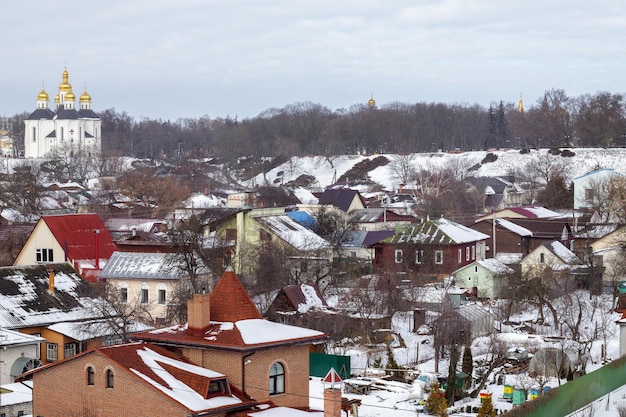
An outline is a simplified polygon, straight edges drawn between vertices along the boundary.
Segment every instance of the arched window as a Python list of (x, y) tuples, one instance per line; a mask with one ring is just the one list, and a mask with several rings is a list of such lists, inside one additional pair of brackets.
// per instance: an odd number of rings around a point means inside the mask
[(277, 362), (272, 365), (270, 372), (269, 383), (269, 394), (271, 395), (283, 393), (285, 392), (285, 377), (284, 368), (282, 364)]
[(106, 374), (106, 387), (109, 388), (113, 388), (114, 386), (114, 374), (112, 370), (111, 369), (107, 369)]
[(94, 385), (94, 368), (91, 366), (90, 365), (87, 369), (87, 385)]

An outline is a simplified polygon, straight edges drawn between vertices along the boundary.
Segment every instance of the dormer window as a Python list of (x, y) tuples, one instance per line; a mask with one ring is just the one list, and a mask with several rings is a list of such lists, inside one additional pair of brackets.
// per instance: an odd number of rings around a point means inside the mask
[(209, 384), (207, 394), (205, 398), (221, 395), (231, 395), (229, 388), (227, 380), (225, 378), (223, 379), (210, 380)]
[(36, 249), (36, 262), (40, 263), (47, 262), (53, 262), (53, 249), (46, 249), (38, 248), (40, 249)]

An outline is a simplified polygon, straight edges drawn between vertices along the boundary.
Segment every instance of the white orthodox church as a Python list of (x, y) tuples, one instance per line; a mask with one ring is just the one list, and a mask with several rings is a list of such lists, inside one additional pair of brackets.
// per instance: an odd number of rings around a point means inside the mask
[(91, 97), (86, 90), (79, 97), (79, 109), (75, 107), (76, 97), (69, 82), (69, 74), (66, 68), (62, 74), (62, 81), (59, 85), (59, 90), (54, 99), (55, 110), (50, 109), (48, 104), (49, 96), (43, 88), (37, 97), (37, 107), (28, 117), (25, 121), (24, 146), (24, 158), (39, 158), (59, 156), (74, 156), (80, 154), (88, 156), (101, 151), (101, 121), (97, 114), (91, 109)]

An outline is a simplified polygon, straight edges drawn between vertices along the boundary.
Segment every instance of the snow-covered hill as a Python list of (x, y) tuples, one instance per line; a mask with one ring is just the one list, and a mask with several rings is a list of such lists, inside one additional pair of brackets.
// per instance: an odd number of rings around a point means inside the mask
[[(470, 167), (478, 168), (471, 171), (474, 176), (482, 176), (505, 175), (522, 172), (529, 163), (542, 159), (549, 158), (565, 167), (565, 176), (569, 180), (600, 167), (605, 168), (612, 168), (619, 172), (626, 174), (626, 148), (611, 148), (607, 149), (589, 148), (570, 149), (574, 156), (549, 155), (547, 149), (533, 150), (528, 153), (522, 153), (518, 150), (494, 151), (481, 151), (458, 153), (428, 153), (411, 155), (410, 164), (415, 169), (424, 168), (433, 170), (443, 166)], [(382, 155), (363, 156), (359, 155), (346, 155), (333, 158), (332, 161), (322, 156), (311, 156), (294, 158), (264, 174), (259, 174), (247, 183), (247, 186), (285, 184), (303, 175), (309, 175), (316, 178), (314, 186), (321, 189), (333, 183), (358, 163), (367, 159), (371, 160)], [(391, 163), (368, 172), (370, 179), (389, 191), (396, 190), (401, 181), (393, 168), (394, 162), (400, 159), (406, 160), (407, 156), (384, 154)], [(490, 152), (498, 158), (493, 162), (481, 163)]]

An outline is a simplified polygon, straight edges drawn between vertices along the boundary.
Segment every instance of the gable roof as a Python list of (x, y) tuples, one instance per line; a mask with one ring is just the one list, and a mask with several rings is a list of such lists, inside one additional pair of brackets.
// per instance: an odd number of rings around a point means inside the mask
[(570, 250), (564, 245), (560, 242), (555, 240), (555, 241), (544, 243), (542, 246), (546, 247), (552, 253), (565, 264), (580, 264), (581, 262), (579, 258)]
[[(80, 260), (95, 259), (96, 249), (96, 241), (98, 242), (98, 257), (102, 259), (108, 259), (117, 248), (113, 241), (111, 236), (100, 217), (96, 214), (70, 214), (62, 215), (42, 216), (40, 221), (45, 222), (58, 243), (65, 249), (67, 257), (72, 260)], [(98, 231), (97, 240), (95, 231)]]
[(37, 373), (45, 372), (52, 367), (63, 366), (68, 362), (76, 360), (85, 356), (96, 355), (106, 358), (142, 382), (148, 385), (148, 389), (153, 389), (179, 404), (191, 412), (221, 411), (225, 412), (234, 407), (239, 408), (247, 403), (251, 405), (255, 403), (231, 386), (231, 390), (239, 395), (230, 394), (207, 397), (209, 384), (212, 380), (221, 379), (227, 379), (225, 375), (194, 364), (183, 358), (178, 358), (163, 348), (143, 342), (135, 342), (118, 345), (96, 348), (62, 361), (46, 365), (23, 374), (20, 379), (28, 378)]
[[(176, 260), (169, 253), (137, 252), (122, 252), (118, 251), (113, 253), (98, 276), (101, 279), (146, 279), (177, 280), (182, 276), (188, 275), (188, 273), (178, 268)], [(207, 267), (197, 273), (209, 273), (210, 271)], [(199, 265), (203, 265), (201, 260), (199, 260)]]
[(324, 205), (329, 204), (334, 206), (340, 209), (345, 212), (348, 212), (350, 206), (354, 200), (355, 197), (358, 197), (363, 204), (363, 200), (358, 190), (355, 190), (347, 188), (338, 188), (336, 189), (326, 189), (319, 197), (319, 204)]
[(403, 226), (397, 227), (395, 235), (388, 241), (391, 243), (418, 243), (434, 245), (445, 245), (469, 243), (487, 239), (490, 236), (444, 218), (440, 218), (433, 220), (428, 220), (420, 224)]
[(487, 270), (495, 274), (502, 274), (513, 273), (514, 270), (502, 262), (494, 258), (489, 258), (482, 260), (478, 260), (475, 262)]
[(389, 238), (394, 235), (394, 230), (381, 230), (379, 231), (348, 231), (345, 233), (341, 242), (341, 247), (361, 247), (365, 248)]
[(177, 325), (136, 334), (132, 337), (138, 340), (142, 339), (150, 342), (210, 347), (216, 349), (246, 351), (286, 345), (308, 344), (324, 340), (328, 337), (321, 332), (304, 328), (277, 323), (263, 319), (261, 314), (258, 310), (234, 272), (230, 268), (222, 276), (215, 286), (210, 296), (210, 325), (200, 333), (195, 329), (190, 329), (188, 324)]
[(295, 285), (295, 284), (281, 288), (281, 290), (285, 295), (294, 310), (296, 310), (301, 313), (305, 313), (312, 308), (319, 307), (325, 307), (327, 304), (320, 292), (317, 286), (306, 284)]
[[(99, 313), (92, 307), (91, 289), (88, 283), (82, 279), (73, 267), (65, 262), (57, 264), (43, 264), (24, 266), (0, 267), (0, 327), (14, 329), (47, 325), (64, 321), (74, 321), (101, 318)], [(50, 276), (49, 270), (54, 270), (54, 292), (48, 292)]]

